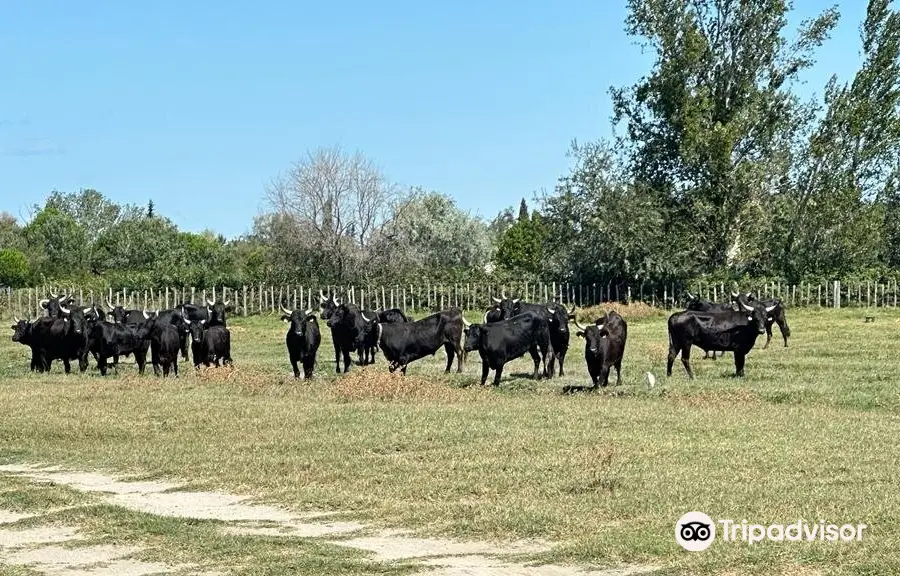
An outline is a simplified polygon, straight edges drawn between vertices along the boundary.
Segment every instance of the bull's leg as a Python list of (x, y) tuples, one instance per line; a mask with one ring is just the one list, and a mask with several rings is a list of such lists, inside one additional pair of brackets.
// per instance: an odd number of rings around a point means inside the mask
[(98, 369), (102, 377), (107, 375), (107, 358), (102, 355), (98, 355), (97, 362)]
[(68, 358), (63, 358), (64, 368), (65, 374), (69, 374), (71, 370), (71, 367), (70, 362)]
[(456, 348), (453, 343), (445, 342), (444, 346), (447, 356), (447, 360), (446, 364), (445, 373), (450, 373), (454, 359), (455, 359), (457, 354)]
[(457, 360), (457, 373), (463, 373), (463, 365), (465, 361), (465, 354), (464, 347), (458, 342), (454, 342), (453, 347), (456, 354)]
[(611, 365), (604, 361), (601, 367), (601, 372), (600, 379), (602, 382), (601, 386), (605, 388), (609, 386), (609, 374)]
[(566, 351), (562, 351), (558, 353), (559, 367), (559, 375), (560, 377), (564, 377), (564, 370), (563, 366), (566, 354)]
[(349, 371), (351, 362), (350, 353), (350, 349), (344, 349), (343, 352), (344, 367), (343, 372), (346, 373)]
[(501, 379), (504, 366), (504, 364), (500, 364), (495, 371), (495, 376), (493, 381), (493, 385), (495, 386), (499, 386), (500, 384)]
[(735, 375), (737, 377), (744, 377), (745, 354), (737, 351), (734, 352), (735, 370), (736, 368)]
[(292, 356), (290, 358), (290, 363), (291, 363), (295, 379), (300, 377), (300, 371), (298, 365), (298, 363), (299, 359)]
[[(538, 350), (538, 346), (532, 346), (529, 350), (529, 354), (531, 355), (534, 365), (533, 373), (532, 378), (536, 380), (541, 378), (542, 374), (540, 368), (541, 370), (541, 356)], [(546, 372), (546, 355), (544, 358), (544, 368), (545, 366), (544, 375)]]
[(681, 359), (684, 367), (690, 379), (694, 378), (690, 364), (690, 355), (691, 347), (689, 344), (682, 348), (681, 355)]
[(174, 374), (177, 379), (178, 375), (178, 358), (177, 354), (176, 354), (173, 360), (172, 366), (174, 371)]
[(545, 374), (547, 378), (552, 378), (555, 374), (556, 354), (550, 354), (549, 361), (545, 363), (546, 367)]
[(674, 345), (670, 340), (670, 345), (667, 360), (667, 377), (670, 377), (672, 374), (672, 369), (674, 361), (678, 354), (678, 350), (677, 350)]
[(766, 323), (765, 328), (767, 337), (766, 342), (762, 349), (767, 349), (769, 345), (772, 338), (772, 324), (770, 323)]
[(335, 341), (333, 344), (335, 355), (336, 374), (341, 374), (341, 349), (340, 345)]
[[(144, 373), (146, 362), (146, 351), (135, 351), (134, 354), (135, 363), (136, 363), (138, 367), (139, 375), (143, 375)], [(117, 367), (116, 370), (117, 373)]]
[(621, 360), (620, 360), (615, 363), (616, 373), (617, 371), (616, 378), (616, 386), (619, 386), (621, 383)]
[(307, 358), (303, 360), (303, 369), (304, 379), (312, 379), (313, 377), (314, 362), (314, 358)]
[(162, 362), (161, 363), (162, 374), (163, 378), (168, 377), (170, 367), (168, 361), (164, 361)]
[(88, 364), (88, 352), (86, 351), (78, 358), (79, 366), (79, 370), (82, 374), (87, 370)]
[(784, 347), (788, 347), (788, 339), (790, 335), (790, 331), (787, 325), (786, 321), (782, 320), (776, 319), (777, 324), (778, 323), (780, 331), (783, 337), (784, 343)]
[(490, 368), (488, 363), (485, 359), (482, 362), (482, 372), (481, 385), (485, 384), (488, 376)]

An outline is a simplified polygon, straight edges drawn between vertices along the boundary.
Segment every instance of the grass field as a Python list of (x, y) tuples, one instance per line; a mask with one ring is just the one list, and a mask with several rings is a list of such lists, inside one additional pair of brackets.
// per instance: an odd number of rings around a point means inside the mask
[[(672, 378), (665, 378), (666, 314), (625, 310), (629, 331), (621, 385), (593, 394), (561, 395), (563, 384), (588, 384), (581, 339), (573, 338), (565, 379), (531, 381), (529, 358), (516, 361), (499, 388), (481, 387), (478, 353), (469, 355), (464, 374), (443, 375), (444, 353), (410, 365), (407, 378), (389, 374), (380, 353), (377, 364), (336, 378), (330, 336), (325, 328), (314, 382), (294, 381), (283, 342), (286, 326), (275, 317), (229, 318), (235, 367), (197, 372), (183, 363), (179, 379), (138, 378), (129, 358), (117, 377), (99, 378), (93, 364), (86, 375), (29, 374), (27, 349), (4, 338), (0, 342), (0, 458), (3, 462), (68, 464), (85, 469), (189, 479), (195, 487), (253, 494), (296, 510), (329, 510), (380, 526), (410, 528), (423, 535), (447, 535), (466, 539), (541, 538), (558, 544), (535, 561), (601, 566), (625, 563), (663, 566), (659, 574), (900, 574), (900, 446), (898, 367), (900, 313), (878, 310), (875, 323), (864, 323), (862, 310), (788, 310), (793, 337), (784, 349), (777, 328), (769, 350), (761, 350), (763, 337), (748, 357), (745, 379), (734, 379), (732, 355), (714, 361), (694, 352), (695, 381), (688, 381), (678, 360)], [(202, 522), (193, 528), (210, 532), (200, 539), (184, 523), (127, 512), (64, 489), (40, 490), (20, 479), (0, 475), (0, 509), (48, 508), (83, 503), (58, 514), (97, 533), (145, 543), (149, 548), (211, 564), (238, 565), (253, 557), (257, 574), (283, 573), (289, 560), (299, 573), (409, 573), (403, 564), (365, 564), (357, 553), (308, 541), (217, 537)], [(859, 542), (811, 542), (715, 543), (703, 553), (686, 553), (674, 540), (675, 521), (690, 510), (763, 524), (797, 522), (867, 523), (866, 536)], [(658, 383), (650, 390), (643, 379), (649, 370)]]

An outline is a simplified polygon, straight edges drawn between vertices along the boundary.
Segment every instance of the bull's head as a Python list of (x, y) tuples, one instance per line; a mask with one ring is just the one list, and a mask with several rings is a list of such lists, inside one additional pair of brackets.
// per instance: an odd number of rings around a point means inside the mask
[(199, 343), (202, 341), (206, 326), (207, 321), (203, 319), (187, 323), (191, 339), (195, 343)]
[[(501, 298), (491, 297), (494, 303), (493, 309), (499, 310), (499, 316), (498, 320), (504, 320), (513, 316), (515, 306), (519, 303), (520, 299), (510, 299), (506, 297), (505, 292), (501, 292)], [(490, 313), (491, 309), (487, 312)]]
[(765, 333), (765, 326), (767, 315), (777, 306), (765, 307), (757, 301), (751, 303), (741, 301), (739, 304), (742, 310), (749, 313), (748, 318), (752, 326), (754, 324), (759, 334)]
[(340, 304), (340, 299), (336, 299), (332, 296), (326, 297), (320, 289), (320, 302), (321, 316), (331, 327), (331, 319), (337, 308)]
[(210, 325), (220, 324), (218, 325), (226, 326), (226, 319), (225, 315), (226, 311), (230, 310), (229, 301), (227, 300), (223, 302), (221, 301), (217, 302), (217, 303), (207, 299), (207, 311)]
[(465, 339), (463, 348), (466, 353), (471, 352), (480, 348), (484, 328), (482, 324), (471, 324), (463, 318)]
[(566, 310), (564, 306), (560, 305), (555, 305), (551, 306), (547, 306), (546, 308), (549, 315), (549, 321), (551, 328), (563, 333), (568, 332), (568, 322), (569, 318), (574, 318), (574, 313), (577, 308), (573, 305), (572, 310)]
[(12, 340), (14, 342), (19, 342), (26, 343), (27, 340), (30, 333), (32, 324), (29, 319), (20, 319), (14, 316), (14, 323), (11, 327), (13, 331)]
[(579, 323), (576, 318), (574, 322), (577, 329), (576, 336), (583, 338), (585, 340), (586, 352), (595, 355), (599, 354), (601, 350), (602, 339), (605, 334), (604, 327), (605, 315), (604, 318), (598, 319), (592, 324), (586, 326)]
[(282, 306), (281, 307), (283, 314), (280, 319), (285, 322), (289, 322), (291, 326), (289, 330), (299, 336), (305, 334), (306, 328), (309, 322), (316, 322), (316, 317), (313, 313), (313, 309), (303, 310), (300, 309), (290, 310)]

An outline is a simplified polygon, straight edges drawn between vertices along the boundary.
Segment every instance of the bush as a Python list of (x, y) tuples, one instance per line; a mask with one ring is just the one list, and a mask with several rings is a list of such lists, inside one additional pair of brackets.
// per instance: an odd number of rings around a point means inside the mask
[(25, 254), (18, 250), (12, 249), (4, 249), (0, 251), (0, 286), (6, 286), (14, 288), (24, 287), (28, 282), (31, 273), (28, 260)]

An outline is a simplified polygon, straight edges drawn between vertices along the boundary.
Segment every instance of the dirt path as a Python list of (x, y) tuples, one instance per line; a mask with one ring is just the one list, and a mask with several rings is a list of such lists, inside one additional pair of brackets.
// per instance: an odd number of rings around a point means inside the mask
[[(137, 481), (131, 482), (92, 472), (72, 471), (50, 466), (0, 465), (0, 474), (26, 477), (36, 482), (51, 482), (95, 495), (110, 504), (132, 510), (161, 516), (218, 520), (229, 523), (221, 529), (228, 534), (305, 537), (321, 539), (328, 543), (370, 552), (374, 561), (413, 561), (421, 566), (424, 573), (436, 576), (627, 576), (652, 572), (657, 567), (631, 566), (600, 570), (590, 570), (569, 566), (550, 565), (530, 566), (510, 560), (510, 555), (548, 550), (550, 545), (533, 542), (510, 542), (499, 545), (478, 542), (416, 537), (402, 531), (378, 531), (357, 522), (328, 521), (329, 513), (295, 514), (278, 507), (248, 503), (249, 498), (222, 493), (181, 491), (176, 483)], [(172, 565), (129, 559), (141, 549), (131, 546), (106, 545), (73, 547), (81, 537), (75, 527), (49, 526), (21, 530), (2, 526), (38, 514), (21, 514), (0, 510), (0, 561), (9, 565), (21, 565), (52, 576), (97, 576), (101, 575), (146, 576), (179, 572), (213, 576), (220, 573), (192, 571), (191, 565)]]

